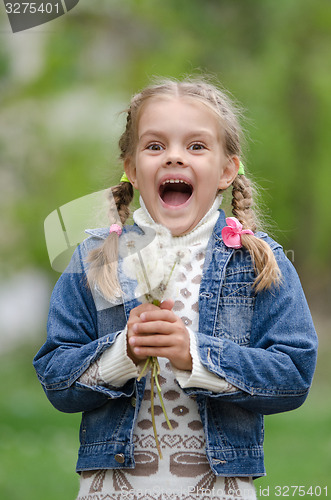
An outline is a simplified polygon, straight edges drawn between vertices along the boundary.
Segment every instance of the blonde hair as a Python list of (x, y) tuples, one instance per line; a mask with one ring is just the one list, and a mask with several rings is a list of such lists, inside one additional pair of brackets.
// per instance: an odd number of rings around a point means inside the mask
[[(223, 146), (226, 154), (230, 157), (235, 155), (239, 157), (242, 153), (241, 148), (242, 132), (239, 122), (240, 112), (226, 93), (215, 86), (202, 80), (188, 79), (181, 81), (167, 79), (147, 87), (139, 93), (133, 96), (130, 106), (127, 110), (126, 128), (119, 140), (120, 157), (123, 162), (132, 157), (136, 149), (139, 119), (145, 103), (152, 98), (161, 97), (190, 97), (199, 100), (217, 114), (222, 132)], [(107, 237), (102, 246), (90, 252), (88, 259), (89, 265), (88, 277), (90, 285), (96, 285), (104, 296), (110, 300), (120, 293), (120, 287), (117, 275), (118, 241), (118, 235), (113, 233)], [(279, 283), (281, 275), (277, 262), (269, 245), (263, 240), (252, 235), (244, 234), (242, 238), (243, 247), (249, 251), (256, 273), (256, 278), (254, 284), (256, 291), (261, 291)], [(241, 223), (244, 229), (251, 229), (254, 233), (257, 228), (257, 217), (256, 212), (253, 208), (253, 185), (245, 175), (239, 174), (232, 183), (232, 213)], [(127, 182), (121, 182), (116, 186), (110, 188), (110, 222), (119, 222), (124, 225), (130, 213), (129, 206), (133, 198), (133, 186)]]

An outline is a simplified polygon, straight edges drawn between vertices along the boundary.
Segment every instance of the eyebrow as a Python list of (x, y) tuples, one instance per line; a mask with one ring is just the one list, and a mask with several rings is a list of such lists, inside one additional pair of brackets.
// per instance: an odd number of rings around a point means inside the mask
[[(186, 137), (187, 139), (196, 137), (197, 136), (202, 136), (210, 138), (213, 138), (213, 134), (211, 134), (208, 130), (202, 129), (198, 129), (193, 131), (188, 132), (188, 133)], [(139, 135), (139, 140), (140, 140), (146, 136), (157, 136), (162, 137), (165, 133), (161, 130), (151, 129), (146, 130), (140, 137)]]

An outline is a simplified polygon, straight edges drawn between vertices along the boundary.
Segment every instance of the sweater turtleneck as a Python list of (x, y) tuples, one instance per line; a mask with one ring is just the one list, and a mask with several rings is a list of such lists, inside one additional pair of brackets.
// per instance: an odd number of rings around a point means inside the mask
[(211, 235), (219, 215), (218, 210), (222, 200), (222, 195), (217, 195), (213, 204), (209, 210), (194, 228), (188, 233), (178, 236), (173, 236), (168, 228), (155, 222), (149, 213), (142, 198), (140, 196), (140, 203), (141, 207), (134, 212), (133, 217), (135, 223), (142, 228), (147, 227), (153, 229), (159, 237), (165, 240), (166, 244), (173, 247), (187, 247), (198, 244), (198, 243), (207, 245), (209, 239)]

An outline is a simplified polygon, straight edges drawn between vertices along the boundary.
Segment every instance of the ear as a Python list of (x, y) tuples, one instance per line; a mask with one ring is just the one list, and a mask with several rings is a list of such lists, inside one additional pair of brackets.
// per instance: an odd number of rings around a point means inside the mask
[(138, 186), (137, 178), (136, 173), (136, 168), (133, 159), (130, 157), (124, 160), (124, 169), (127, 176), (131, 183), (135, 189), (139, 189)]
[(237, 176), (240, 164), (240, 160), (238, 156), (234, 155), (234, 156), (228, 158), (222, 172), (218, 186), (219, 191), (220, 190), (224, 190), (228, 188), (232, 183), (236, 177)]

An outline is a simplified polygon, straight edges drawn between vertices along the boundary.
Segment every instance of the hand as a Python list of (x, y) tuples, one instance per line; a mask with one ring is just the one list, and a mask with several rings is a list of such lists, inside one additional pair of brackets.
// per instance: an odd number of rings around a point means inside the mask
[(159, 307), (152, 304), (142, 304), (135, 308), (131, 311), (127, 325), (128, 333), (128, 356), (137, 364), (144, 360), (149, 356), (162, 357), (167, 358), (175, 368), (182, 370), (192, 370), (192, 359), (190, 353), (190, 344), (189, 333), (183, 322), (172, 310), (174, 302), (170, 300), (165, 300)]

